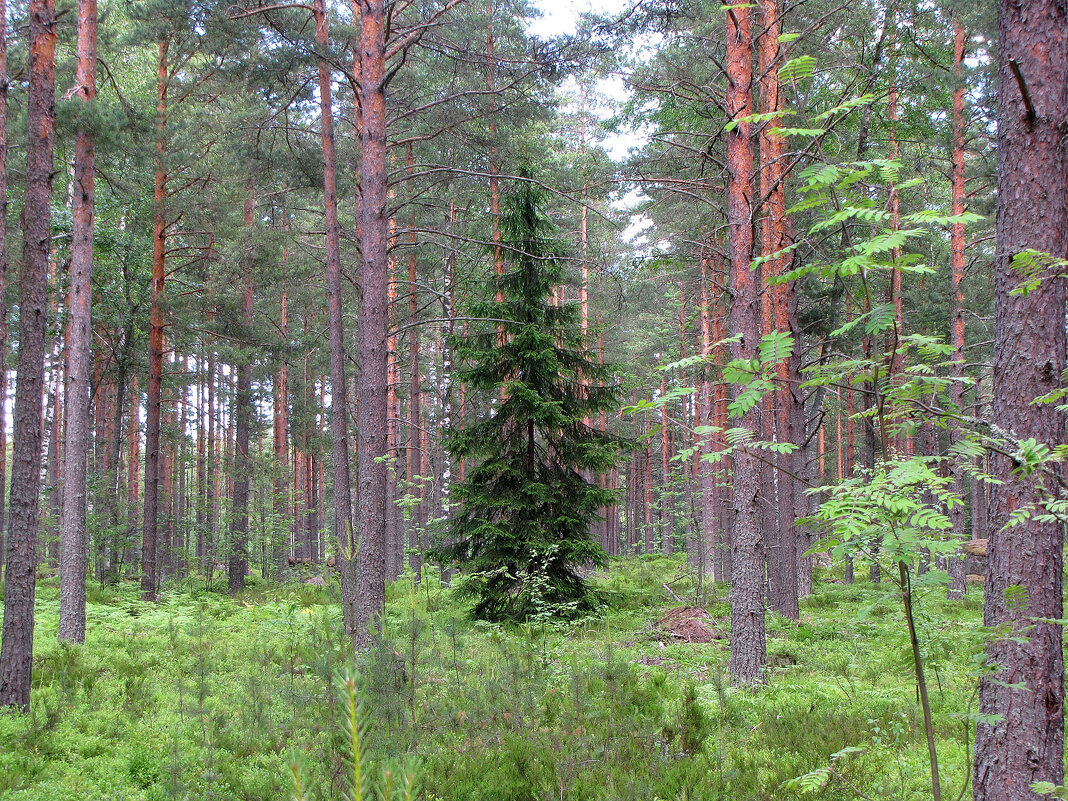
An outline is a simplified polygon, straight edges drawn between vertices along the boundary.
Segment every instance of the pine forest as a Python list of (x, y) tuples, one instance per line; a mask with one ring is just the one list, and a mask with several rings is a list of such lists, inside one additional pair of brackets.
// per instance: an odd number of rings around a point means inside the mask
[(0, 798), (4, 801), (962, 801), (1065, 799), (1064, 557), (1068, 496), (1068, 2), (1053, 0), (0, 0)]

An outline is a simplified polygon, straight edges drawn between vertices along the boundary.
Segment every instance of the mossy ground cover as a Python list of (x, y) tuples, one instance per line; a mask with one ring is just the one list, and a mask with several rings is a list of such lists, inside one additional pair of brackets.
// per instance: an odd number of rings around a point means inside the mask
[[(678, 560), (635, 558), (616, 562), (596, 583), (609, 605), (602, 614), (572, 623), (511, 628), (475, 623), (433, 575), (418, 586), (402, 579), (390, 588), (384, 638), (360, 669), (366, 749), (376, 772), (410, 770), (418, 776), (421, 798), (445, 801), (764, 799), (798, 798), (783, 782), (827, 765), (830, 755), (852, 745), (865, 749), (836, 762), (838, 774), (815, 792), (825, 799), (930, 797), (926, 751), (900, 603), (892, 584), (843, 586), (823, 575), (815, 596), (803, 601), (800, 623), (769, 616), (769, 681), (755, 691), (726, 688), (727, 641), (698, 644), (676, 642), (654, 625), (664, 609), (678, 604), (663, 585), (691, 604), (693, 588)], [(57, 646), (58, 588), (53, 577), (39, 586), (32, 710), (28, 716), (0, 715), (0, 798), (48, 800), (222, 799), (275, 801), (291, 797), (293, 761), (299, 763), (307, 799), (345, 798), (350, 774), (339, 681), (351, 664), (334, 587), (253, 585), (243, 597), (233, 600), (195, 581), (168, 587), (157, 605), (140, 602), (136, 585), (90, 590), (87, 644), (74, 648)], [(978, 592), (953, 604), (933, 589), (920, 592), (919, 609), (947, 797), (955, 798), (967, 773), (966, 729), (980, 639)], [(715, 588), (701, 603), (722, 628), (730, 621), (724, 588)]]

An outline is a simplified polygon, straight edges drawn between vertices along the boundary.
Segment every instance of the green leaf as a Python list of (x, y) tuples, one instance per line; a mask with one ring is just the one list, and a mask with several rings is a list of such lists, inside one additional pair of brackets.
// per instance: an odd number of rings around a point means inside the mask
[(802, 55), (787, 61), (781, 66), (778, 72), (778, 76), (781, 81), (792, 82), (803, 78), (810, 77), (814, 74), (816, 64), (816, 60), (813, 56)]
[(879, 96), (873, 93), (869, 93), (846, 101), (815, 116), (814, 119), (818, 121), (846, 112), (870, 105), (878, 100)]

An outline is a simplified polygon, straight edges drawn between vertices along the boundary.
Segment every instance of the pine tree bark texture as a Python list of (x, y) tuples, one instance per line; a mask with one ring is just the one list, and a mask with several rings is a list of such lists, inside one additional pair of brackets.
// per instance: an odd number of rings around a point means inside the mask
[[(6, 245), (8, 204), (7, 199), (7, 100), (8, 94), (6, 0), (0, 0), (0, 301), (6, 296), (8, 257)], [(5, 492), (7, 472), (7, 424), (0, 426), (0, 569), (3, 568), (5, 557), (5, 538), (7, 527), (7, 500)], [(0, 302), (0, 420), (6, 420), (7, 393), (8, 387), (6, 361), (8, 332), (7, 303)]]
[(386, 211), (388, 177), (386, 151), (386, 25), (384, 0), (359, 0), (361, 23), (359, 85), (361, 107), (360, 222), (362, 259), (359, 271), (361, 294), (358, 347), (359, 359), (357, 429), (359, 439), (357, 463), (358, 481), (358, 511), (357, 522), (358, 560), (356, 649), (367, 649), (383, 608), (385, 596), (385, 545), (386, 465), (381, 460), (386, 454), (387, 420), (388, 238), (388, 222)]
[[(733, 482), (731, 622), (729, 673), (732, 685), (746, 685), (761, 681), (766, 658), (764, 607), (765, 564), (759, 505), (760, 483), (759, 463), (747, 450), (740, 448), (733, 453)], [(740, 122), (727, 136), (727, 191), (730, 268), (732, 294), (730, 327), (737, 340), (731, 346), (731, 358), (751, 360), (757, 358), (760, 336), (760, 305), (758, 279), (750, 268), (754, 248), (752, 219), (753, 201), (753, 158), (750, 123)], [(731, 120), (739, 120), (752, 113), (751, 96), (753, 51), (750, 8), (744, 4), (727, 8), (727, 110)], [(759, 409), (755, 405), (740, 418), (739, 425), (753, 432), (760, 431)]]
[[(794, 479), (799, 461), (794, 454), (782, 454), (777, 457), (777, 466), (785, 469), (774, 471), (775, 502), (772, 529), (764, 529), (775, 538), (768, 548), (769, 605), (791, 620), (799, 617), (798, 599), (799, 561), (798, 535), (794, 520)], [(785, 190), (787, 147), (785, 139), (774, 132), (782, 118), (774, 118), (765, 123), (760, 136), (760, 186), (762, 195), (761, 256), (780, 252), (789, 245)], [(759, 39), (759, 55), (761, 112), (774, 113), (782, 109), (778, 67), (780, 57), (778, 0), (761, 0), (764, 30)], [(769, 427), (775, 442), (796, 442), (794, 427), (797, 379), (799, 360), (796, 356), (776, 363), (776, 391), (769, 394)], [(765, 286), (764, 293), (768, 298), (770, 325), (775, 330), (793, 335), (795, 354), (799, 349), (799, 333), (796, 321), (797, 294), (795, 282)], [(790, 269), (790, 256), (782, 256), (767, 262), (768, 275), (776, 278)]]
[(165, 287), (166, 222), (164, 212), (167, 178), (164, 161), (167, 106), (168, 64), (169, 41), (161, 39), (158, 46), (156, 143), (157, 159), (154, 182), (154, 203), (152, 275), (150, 294), (150, 314), (148, 372), (146, 392), (146, 403), (142, 565), (141, 587), (143, 600), (155, 600), (157, 589), (157, 572), (158, 507), (161, 460), (160, 432), (161, 420), (164, 321), (161, 303)]
[[(1021, 281), (1012, 264), (1013, 256), (1028, 247), (1064, 259), (1068, 234), (1068, 195), (1066, 191), (1065, 125), (1068, 108), (1068, 11), (1062, 0), (999, 0), (999, 10), (996, 256), (995, 260), (995, 333), (993, 375), (993, 423), (1012, 441), (1032, 438), (1051, 445), (1064, 442), (1064, 416), (1051, 404), (1033, 404), (1033, 399), (1058, 387), (1065, 360), (1065, 287), (1063, 279), (1049, 280), (1025, 296), (1009, 294)], [(1029, 788), (1037, 780), (1063, 785), (1064, 670), (1061, 626), (1035, 620), (1062, 618), (1063, 524), (1030, 520), (1018, 526), (1005, 526), (1010, 513), (1036, 500), (1033, 479), (1016, 476), (1011, 458), (994, 453), (992, 471), (1003, 483), (993, 486), (984, 621), (988, 627), (1004, 627), (1012, 634), (989, 641), (986, 656), (997, 672), (981, 681), (979, 705), (982, 716), (997, 715), (999, 720), (977, 724), (973, 786), (976, 800), (1001, 801), (1041, 798)]]
[[(71, 262), (69, 378), (67, 388), (66, 457), (63, 463), (63, 503), (61, 519), (61, 577), (58, 637), (61, 642), (83, 643), (85, 637), (87, 544), (86, 539), (86, 476), (88, 452), (90, 391), (89, 385), (94, 217), (94, 143), (90, 132), (80, 128), (76, 131), (73, 200), (72, 258)], [(96, 95), (97, 0), (78, 0), (78, 56), (76, 72), (77, 96), (88, 104)]]
[(12, 706), (28, 712), (30, 697), (34, 618), (36, 546), (39, 503), (42, 431), (41, 403), (44, 377), (48, 263), (49, 259), (55, 115), (55, 73), (56, 20), (54, 0), (31, 0), (28, 9), (29, 58), (27, 108), (28, 137), (26, 152), (25, 192), (22, 216), (23, 256), (20, 271), (20, 321), (11, 474), (9, 535), (6, 550), (4, 615), (0, 656), (0, 707)]

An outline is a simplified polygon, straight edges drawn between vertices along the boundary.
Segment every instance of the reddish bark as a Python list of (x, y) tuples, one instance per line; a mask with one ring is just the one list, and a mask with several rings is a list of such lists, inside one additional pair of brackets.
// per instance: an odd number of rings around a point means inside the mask
[[(774, 543), (768, 549), (769, 600), (772, 608), (789, 618), (798, 619), (799, 578), (810, 578), (811, 564), (800, 559), (799, 535), (794, 522), (794, 478), (800, 462), (794, 453), (777, 456), (774, 483), (776, 489)], [(781, 252), (791, 244), (786, 213), (785, 184), (787, 177), (787, 142), (775, 132), (782, 118), (771, 118), (762, 128), (760, 138), (760, 174), (764, 208), (761, 229), (761, 255), (766, 257)], [(775, 113), (783, 108), (778, 70), (780, 60), (778, 0), (762, 0), (764, 31), (760, 38), (759, 57), (762, 113)], [(776, 365), (777, 391), (769, 395), (770, 411), (767, 427), (776, 441), (795, 442), (794, 423), (797, 416), (799, 358), (781, 359)], [(797, 298), (795, 281), (765, 287), (768, 330), (790, 333), (795, 341), (795, 351), (799, 350), (799, 332), (796, 320)], [(790, 255), (785, 254), (766, 263), (767, 277), (778, 278), (790, 269)]]
[[(1031, 438), (1051, 446), (1064, 443), (1065, 417), (1053, 404), (1034, 404), (1033, 399), (1059, 388), (1066, 355), (1064, 315), (1066, 296), (1064, 279), (1048, 280), (1026, 295), (1011, 295), (1022, 279), (1012, 265), (1014, 256), (1028, 247), (1061, 259), (1068, 255), (1068, 199), (1064, 137), (1068, 104), (1068, 11), (1063, 2), (1001, 0), (998, 30), (998, 71), (997, 198), (995, 269), (995, 337), (993, 355), (993, 423), (1014, 441)], [(1011, 457), (995, 453), (990, 461), (993, 474), (1002, 482), (992, 487), (984, 620), (989, 629), (1007, 628), (1013, 635), (988, 640), (986, 656), (997, 672), (981, 679), (973, 781), (975, 799), (994, 801), (1041, 798), (1029, 787), (1034, 781), (1064, 785), (1064, 668), (1062, 648), (1062, 585), (1064, 530), (1062, 523), (1032, 519), (1014, 527), (1005, 525), (1013, 511), (1041, 499), (1033, 477), (1020, 477)]]
[[(951, 295), (954, 308), (950, 328), (950, 336), (954, 351), (953, 381), (949, 391), (951, 404), (963, 411), (963, 393), (965, 330), (963, 281), (965, 262), (965, 235), (963, 223), (955, 223), (951, 230)], [(964, 113), (964, 98), (963, 69), (966, 36), (964, 26), (959, 21), (955, 23), (954, 50), (954, 63), (958, 84), (953, 92), (952, 107), (953, 140), (952, 151), (952, 214), (957, 215), (965, 213), (965, 151), (966, 123)], [(949, 586), (946, 594), (951, 598), (962, 598), (967, 590), (963, 553), (948, 558)], [(962, 503), (949, 511), (953, 536), (958, 541), (965, 540), (965, 511)], [(953, 491), (963, 499), (965, 492), (964, 478), (960, 470), (954, 470)], [(961, 435), (954, 429), (950, 435), (955, 439)]]
[[(731, 346), (732, 359), (756, 360), (760, 336), (760, 307), (758, 283), (750, 267), (753, 254), (753, 156), (751, 142), (751, 123), (740, 121), (751, 114), (752, 44), (750, 9), (744, 4), (727, 8), (727, 113), (738, 124), (727, 136), (727, 213), (732, 297), (730, 326), (732, 335), (739, 337)], [(761, 680), (766, 657), (763, 592), (765, 568), (759, 509), (760, 473), (757, 460), (745, 448), (734, 451), (733, 469), (732, 571), (731, 604), (730, 680), (733, 685), (753, 684)], [(754, 406), (741, 417), (739, 424), (751, 431), (759, 431), (759, 410)]]
[(372, 632), (377, 628), (385, 597), (385, 558), (386, 466), (382, 460), (387, 454), (387, 404), (388, 254), (388, 221), (386, 213), (388, 170), (386, 155), (386, 20), (384, 0), (359, 0), (361, 22), (359, 83), (361, 106), (360, 220), (362, 259), (359, 271), (361, 294), (358, 352), (359, 357), (357, 429), (358, 445), (358, 565), (356, 647), (362, 650), (370, 646)]

